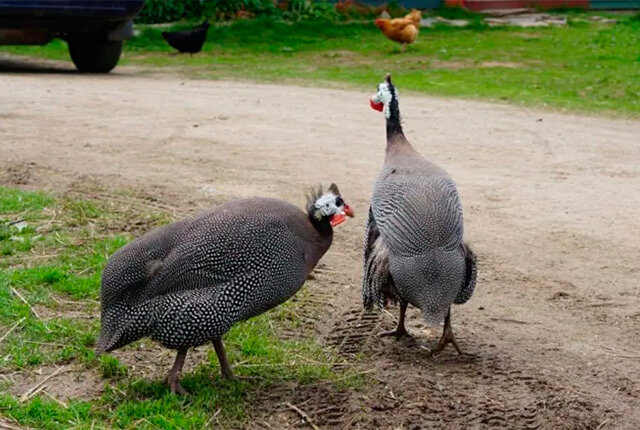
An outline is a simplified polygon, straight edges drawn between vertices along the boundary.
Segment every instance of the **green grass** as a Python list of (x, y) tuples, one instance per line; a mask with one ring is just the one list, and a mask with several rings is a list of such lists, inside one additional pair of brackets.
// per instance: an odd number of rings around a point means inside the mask
[[(452, 28), (444, 26), (422, 29), (418, 41), (402, 54), (397, 45), (389, 41), (370, 23), (285, 22), (266, 19), (244, 20), (212, 26), (203, 53), (191, 56), (175, 54), (164, 42), (158, 27), (138, 26), (140, 34), (126, 44), (123, 64), (133, 64), (155, 69), (169, 67), (196, 77), (218, 79), (229, 78), (323, 86), (328, 84), (373, 89), (386, 72), (392, 72), (400, 91), (469, 98), (505, 101), (522, 104), (580, 111), (640, 115), (640, 18), (632, 16), (618, 16), (619, 22), (615, 25), (589, 22), (590, 13), (569, 13), (569, 26), (544, 28), (489, 28), (473, 15), (471, 28)], [(68, 60), (66, 45), (59, 40), (45, 47), (2, 47), (4, 51)]]
[[(118, 233), (134, 220), (150, 228), (170, 221), (166, 214), (149, 212), (148, 208), (132, 209), (97, 201), (55, 198), (47, 194), (0, 187), (0, 245), (5, 252), (0, 264), (0, 337), (9, 333), (0, 344), (0, 373), (29, 373), (39, 369), (53, 369), (51, 365), (67, 367), (74, 372), (92, 372), (104, 381), (105, 392), (96, 400), (70, 399), (65, 406), (41, 393), (24, 402), (11, 393), (8, 383), (0, 384), (0, 415), (22, 425), (42, 429), (95, 428), (165, 428), (200, 429), (211, 423), (224, 427), (235, 427), (247, 419), (246, 411), (261, 400), (261, 394), (277, 385), (291, 382), (301, 385), (322, 381), (341, 387), (358, 388), (366, 382), (354, 369), (336, 370), (337, 358), (311, 340), (281, 340), (277, 330), (288, 329), (303, 330), (292, 321), (298, 301), (287, 303), (265, 314), (235, 326), (224, 338), (230, 362), (237, 365), (234, 372), (245, 379), (229, 382), (220, 379), (217, 359), (211, 347), (206, 346), (206, 358), (193, 373), (184, 375), (183, 386), (192, 393), (185, 398), (171, 394), (161, 380), (138, 379), (117, 357), (107, 355), (96, 359), (93, 348), (99, 329), (99, 287), (101, 270), (108, 256), (131, 239), (131, 235)], [(153, 343), (149, 340), (143, 340), (124, 349), (129, 354), (138, 355)], [(161, 368), (159, 375), (169, 370)]]

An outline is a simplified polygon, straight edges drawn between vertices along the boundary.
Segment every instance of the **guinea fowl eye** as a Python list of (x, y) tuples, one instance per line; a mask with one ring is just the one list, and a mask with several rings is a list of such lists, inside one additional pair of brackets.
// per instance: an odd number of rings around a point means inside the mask
[(344, 202), (342, 198), (341, 197), (337, 197), (335, 201), (336, 206), (343, 206), (344, 204)]

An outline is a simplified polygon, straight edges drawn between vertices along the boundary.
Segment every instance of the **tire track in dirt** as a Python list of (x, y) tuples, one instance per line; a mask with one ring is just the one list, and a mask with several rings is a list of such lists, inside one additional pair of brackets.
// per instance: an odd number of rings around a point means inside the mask
[(354, 308), (344, 313), (326, 341), (346, 357), (366, 356), (365, 365), (376, 368), (374, 376), (378, 383), (375, 393), (367, 393), (370, 400), (361, 405), (371, 409), (371, 413), (364, 415), (354, 424), (356, 428), (380, 427), (423, 428), (442, 427), (449, 428), (514, 428), (533, 429), (560, 426), (564, 428), (594, 428), (612, 416), (612, 411), (602, 408), (587, 400), (588, 394), (580, 392), (551, 380), (536, 369), (497, 353), (491, 345), (477, 343), (474, 339), (460, 338), (467, 349), (480, 352), (480, 358), (457, 357), (450, 349), (433, 359), (413, 341), (399, 341), (379, 338), (378, 334), (387, 319), (380, 313), (370, 313)]

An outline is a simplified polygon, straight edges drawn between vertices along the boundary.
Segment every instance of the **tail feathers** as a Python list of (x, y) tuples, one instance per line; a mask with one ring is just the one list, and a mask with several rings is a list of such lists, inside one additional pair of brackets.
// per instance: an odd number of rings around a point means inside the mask
[(392, 280), (389, 269), (389, 257), (388, 250), (380, 237), (374, 243), (369, 257), (365, 263), (365, 272), (363, 278), (363, 303), (366, 310), (372, 310), (375, 305), (382, 309), (386, 303), (387, 298), (393, 293)]
[(96, 343), (95, 352), (97, 357), (103, 353), (108, 352), (117, 349), (118, 340), (120, 339), (122, 333), (112, 333), (106, 334), (103, 329), (100, 334)]
[(471, 297), (474, 291), (477, 279), (477, 257), (474, 251), (466, 243), (462, 245), (462, 251), (465, 257), (466, 269), (465, 279), (461, 289), (454, 301), (457, 304), (462, 304), (468, 301)]

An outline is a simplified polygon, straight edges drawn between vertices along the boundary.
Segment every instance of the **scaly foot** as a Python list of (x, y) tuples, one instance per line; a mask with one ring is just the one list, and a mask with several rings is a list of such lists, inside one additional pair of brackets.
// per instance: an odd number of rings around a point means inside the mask
[(164, 378), (163, 383), (167, 384), (173, 394), (186, 395), (188, 394), (187, 390), (183, 388), (179, 382), (179, 378), (178, 375), (169, 374)]
[(178, 351), (173, 367), (165, 379), (165, 383), (169, 385), (171, 392), (175, 394), (185, 395), (189, 393), (181, 386), (179, 382), (182, 369), (186, 357), (187, 349), (182, 349)]
[(436, 347), (430, 351), (430, 356), (434, 356), (441, 352), (450, 342), (454, 347), (459, 355), (463, 356), (472, 357), (477, 357), (476, 355), (463, 352), (457, 343), (452, 328), (450, 318), (450, 309), (445, 318), (443, 333)]
[(172, 393), (186, 396), (188, 393), (181, 385), (178, 381), (172, 381), (169, 385), (170, 389)]

